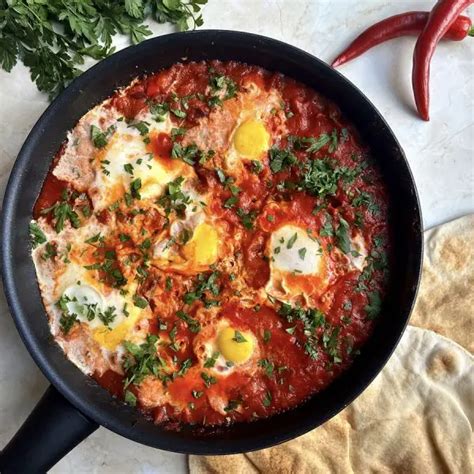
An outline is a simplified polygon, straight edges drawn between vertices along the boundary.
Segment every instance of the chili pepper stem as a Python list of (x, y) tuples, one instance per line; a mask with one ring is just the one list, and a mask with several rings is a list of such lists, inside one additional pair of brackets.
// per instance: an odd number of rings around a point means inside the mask
[(470, 28), (468, 32), (468, 36), (474, 37), (474, 26)]

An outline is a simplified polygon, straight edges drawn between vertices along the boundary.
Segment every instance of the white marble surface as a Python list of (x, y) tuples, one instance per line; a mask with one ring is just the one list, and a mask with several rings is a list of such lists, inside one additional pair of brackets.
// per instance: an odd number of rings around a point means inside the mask
[[(474, 211), (474, 135), (473, 130), (474, 114), (474, 40), (440, 45), (433, 61), (431, 84), (431, 122), (425, 123), (415, 117), (411, 92), (411, 62), (414, 39), (406, 37), (378, 47), (357, 60), (339, 69), (368, 96), (384, 115), (406, 151), (419, 191), (426, 228)], [(333, 0), (329, 1), (295, 0), (210, 0), (204, 11), (205, 27), (248, 31), (276, 38), (297, 46), (329, 62), (339, 50), (365, 27), (389, 15), (409, 10), (428, 10), (434, 1)], [(0, 301), (0, 446), (5, 445), (39, 398), (47, 384), (20, 341), (9, 315), (2, 295)], [(186, 473), (186, 460), (184, 456), (146, 448), (124, 439), (104, 429), (100, 429), (55, 466), (53, 473), (87, 472)], [(0, 191), (2, 195), (15, 157), (28, 133), (47, 105), (46, 97), (37, 92), (24, 68), (18, 65), (10, 75), (0, 70)], [(172, 31), (171, 27), (160, 25), (152, 28), (157, 35)], [(121, 38), (116, 45), (121, 48), (127, 42)]]

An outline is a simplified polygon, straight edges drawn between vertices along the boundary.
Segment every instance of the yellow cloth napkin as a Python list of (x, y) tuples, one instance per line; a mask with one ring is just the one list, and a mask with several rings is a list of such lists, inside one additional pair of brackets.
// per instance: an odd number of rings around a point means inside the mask
[(388, 364), (366, 391), (351, 405), (324, 425), (299, 438), (272, 448), (246, 454), (225, 456), (189, 456), (190, 474), (213, 473), (239, 474), (256, 473), (356, 473), (363, 472), (392, 473), (463, 473), (474, 472), (474, 463), (472, 453), (472, 426), (474, 422), (474, 358), (468, 351), (473, 351), (474, 273), (474, 214), (425, 231), (425, 255), (421, 285), (411, 324)]

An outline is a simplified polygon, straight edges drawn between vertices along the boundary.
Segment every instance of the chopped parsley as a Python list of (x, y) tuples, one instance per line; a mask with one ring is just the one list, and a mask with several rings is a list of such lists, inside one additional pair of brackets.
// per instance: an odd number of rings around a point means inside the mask
[(349, 254), (351, 250), (349, 234), (349, 225), (347, 221), (339, 215), (339, 225), (335, 232), (336, 242), (339, 249), (345, 254)]
[(242, 343), (247, 342), (247, 340), (242, 334), (242, 333), (237, 330), (235, 330), (234, 335), (235, 336), (231, 339), (234, 341), (238, 343)]
[(216, 363), (219, 356), (220, 355), (219, 352), (213, 352), (212, 356), (209, 358), (207, 358), (204, 364), (205, 369), (206, 368), (210, 368), (214, 367), (215, 363)]
[(201, 372), (200, 376), (204, 382), (205, 386), (208, 388), (212, 385), (217, 383), (217, 379), (213, 376), (210, 375), (205, 372)]
[(167, 216), (174, 212), (181, 218), (185, 216), (185, 211), (187, 206), (191, 201), (190, 197), (181, 191), (181, 186), (184, 181), (184, 177), (179, 177), (174, 180), (168, 183), (167, 188), (165, 192), (156, 203), (163, 207)]
[(41, 214), (46, 215), (44, 214), (52, 213), (54, 222), (54, 226), (57, 233), (61, 232), (64, 228), (66, 221), (69, 221), (73, 228), (78, 228), (80, 225), (80, 220), (78, 214), (74, 211), (72, 207), (68, 202), (69, 199), (74, 198), (74, 193), (72, 193), (66, 189), (64, 189), (61, 194), (61, 201), (56, 202), (54, 205), (41, 211)]
[(114, 306), (110, 306), (103, 312), (99, 311), (98, 310), (96, 314), (105, 326), (109, 326), (114, 320), (117, 315), (115, 314), (116, 309)]
[(253, 229), (254, 221), (257, 217), (257, 213), (254, 211), (245, 212), (242, 208), (238, 208), (236, 212), (241, 221), (242, 224), (245, 228), (250, 230)]
[(141, 199), (141, 196), (139, 192), (142, 186), (141, 178), (138, 178), (130, 182), (130, 194), (133, 199)]
[(265, 394), (264, 399), (263, 397), (262, 403), (264, 407), (268, 407), (271, 405), (272, 401), (272, 396), (270, 391), (267, 391)]
[(31, 222), (29, 225), (29, 233), (33, 248), (34, 248), (46, 242), (47, 240), (46, 236), (40, 228), (36, 222)]
[(174, 142), (171, 153), (171, 157), (174, 159), (179, 159), (188, 164), (193, 166), (200, 157), (201, 156), (201, 152), (198, 147), (194, 143), (186, 146), (182, 146), (179, 142)]
[(262, 368), (265, 372), (268, 377), (272, 377), (274, 372), (275, 367), (274, 364), (267, 359), (262, 359), (258, 361), (258, 366)]
[(323, 346), (326, 352), (332, 359), (332, 363), (340, 363), (342, 360), (340, 354), (339, 345), (339, 341), (338, 337), (340, 332), (340, 327), (335, 327), (331, 329), (324, 332), (322, 338)]
[(110, 283), (115, 287), (120, 287), (125, 285), (127, 281), (120, 269), (118, 265), (117, 256), (115, 251), (111, 250), (107, 250), (104, 255), (104, 262), (97, 262), (93, 264), (84, 266), (85, 269), (90, 270), (99, 270), (103, 271), (108, 278)]
[(137, 399), (133, 392), (126, 390), (124, 394), (124, 401), (131, 406), (135, 407), (137, 402)]
[(157, 347), (158, 337), (152, 334), (146, 335), (146, 341), (140, 345), (124, 340), (123, 345), (127, 352), (124, 358), (123, 366), (126, 376), (124, 383), (125, 390), (131, 384), (140, 384), (146, 376), (153, 375), (159, 377), (165, 375), (162, 371), (167, 365), (157, 354)]
[(148, 305), (148, 301), (144, 298), (136, 294), (135, 294), (133, 298), (133, 302), (136, 307), (143, 309), (147, 307)]
[(288, 149), (280, 149), (274, 145), (269, 151), (270, 164), (270, 168), (273, 173), (276, 173), (284, 170), (295, 164), (297, 160), (296, 156)]
[(187, 114), (186, 112), (180, 109), (174, 108), (176, 109), (170, 109), (171, 113), (177, 117), (180, 118), (186, 118)]
[(258, 175), (259, 174), (263, 171), (264, 167), (261, 161), (257, 160), (252, 160), (251, 163), (251, 172)]
[(68, 307), (68, 303), (74, 301), (66, 295), (63, 294), (57, 302), (56, 305), (61, 311), (60, 323), (61, 329), (64, 334), (68, 334), (72, 327), (78, 320), (76, 314), (70, 312)]
[(367, 315), (367, 319), (372, 320), (377, 318), (380, 313), (381, 309), (382, 301), (379, 292), (375, 291), (368, 294), (369, 304), (365, 306), (365, 310)]
[[(305, 353), (313, 359), (317, 359), (317, 351), (315, 347), (317, 342), (315, 335), (317, 329), (326, 326), (326, 320), (324, 315), (320, 310), (313, 308), (304, 309), (298, 306), (292, 306), (286, 303), (282, 303), (278, 311), (279, 315), (286, 319), (287, 322), (291, 324), (297, 321), (301, 321), (303, 325), (303, 333), (306, 340), (304, 345)], [(293, 326), (285, 330), (290, 334), (293, 334), (295, 329)]]
[(98, 127), (94, 125), (91, 125), (90, 130), (90, 137), (95, 148), (104, 148), (107, 144), (110, 137), (111, 137), (117, 128), (113, 125), (109, 126), (104, 132)]
[(147, 134), (148, 136), (150, 123), (145, 121), (135, 121), (137, 122), (132, 122), (128, 124), (128, 127), (137, 129), (141, 136), (146, 136)]
[(288, 240), (287, 245), (286, 244), (287, 249), (291, 249), (294, 245), (298, 237), (298, 235), (295, 231), (295, 234)]
[(178, 317), (186, 323), (190, 331), (194, 333), (198, 333), (200, 331), (201, 327), (200, 323), (196, 320), (194, 319), (185, 312), (181, 310), (178, 310), (176, 314)]
[(224, 100), (228, 100), (234, 98), (237, 93), (237, 84), (229, 77), (222, 74), (215, 73), (214, 69), (210, 69), (211, 75), (209, 79), (209, 83), (212, 94), (208, 100), (208, 106), (213, 107), (220, 106)]
[(124, 171), (131, 175), (133, 175), (134, 169), (133, 165), (129, 163), (127, 163), (122, 167), (124, 167)]
[(240, 406), (242, 402), (239, 400), (235, 400), (231, 399), (230, 401), (229, 399), (228, 405), (224, 407), (224, 411), (227, 412), (228, 412), (232, 411), (236, 409)]
[(373, 196), (366, 192), (360, 192), (352, 201), (352, 205), (355, 207), (366, 207), (368, 211), (372, 214), (376, 215), (380, 213), (380, 208), (378, 204), (374, 200)]
[(219, 271), (214, 271), (210, 273), (203, 273), (198, 275), (195, 281), (195, 286), (194, 291), (188, 292), (184, 295), (183, 299), (186, 304), (192, 304), (194, 301), (199, 300), (203, 301), (205, 305), (207, 301), (206, 293), (214, 296), (218, 296), (220, 292), (220, 287), (217, 282), (220, 275)]

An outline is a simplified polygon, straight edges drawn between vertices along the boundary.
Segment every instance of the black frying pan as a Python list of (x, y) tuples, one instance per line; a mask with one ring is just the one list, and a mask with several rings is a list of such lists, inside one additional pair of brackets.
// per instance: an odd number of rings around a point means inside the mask
[[(20, 152), (11, 174), (4, 199), (1, 230), (3, 282), (10, 310), (22, 339), (37, 364), (52, 384), (21, 429), (0, 455), (0, 471), (5, 472), (36, 472), (48, 469), (100, 424), (132, 440), (161, 449), (183, 453), (206, 454), (228, 454), (261, 449), (301, 435), (325, 422), (349, 404), (364, 390), (385, 364), (398, 342), (408, 321), (418, 286), (422, 256), (422, 223), (415, 184), (402, 149), (386, 122), (363, 94), (340, 74), (318, 59), (296, 48), (275, 40), (247, 33), (210, 30), (165, 35), (126, 49), (101, 62), (76, 79), (49, 107), (33, 128)], [(33, 207), (54, 156), (66, 135), (83, 114), (112, 94), (116, 88), (128, 84), (135, 76), (169, 67), (177, 61), (207, 59), (236, 60), (261, 66), (271, 71), (277, 71), (301, 81), (336, 102), (358, 129), (380, 166), (389, 189), (391, 226), (395, 231), (395, 256), (389, 293), (375, 332), (352, 367), (326, 389), (295, 409), (271, 418), (204, 433), (187, 428), (180, 431), (167, 431), (142, 417), (138, 412), (116, 399), (67, 360), (50, 335), (47, 319), (41, 300), (28, 243), (28, 227)]]

